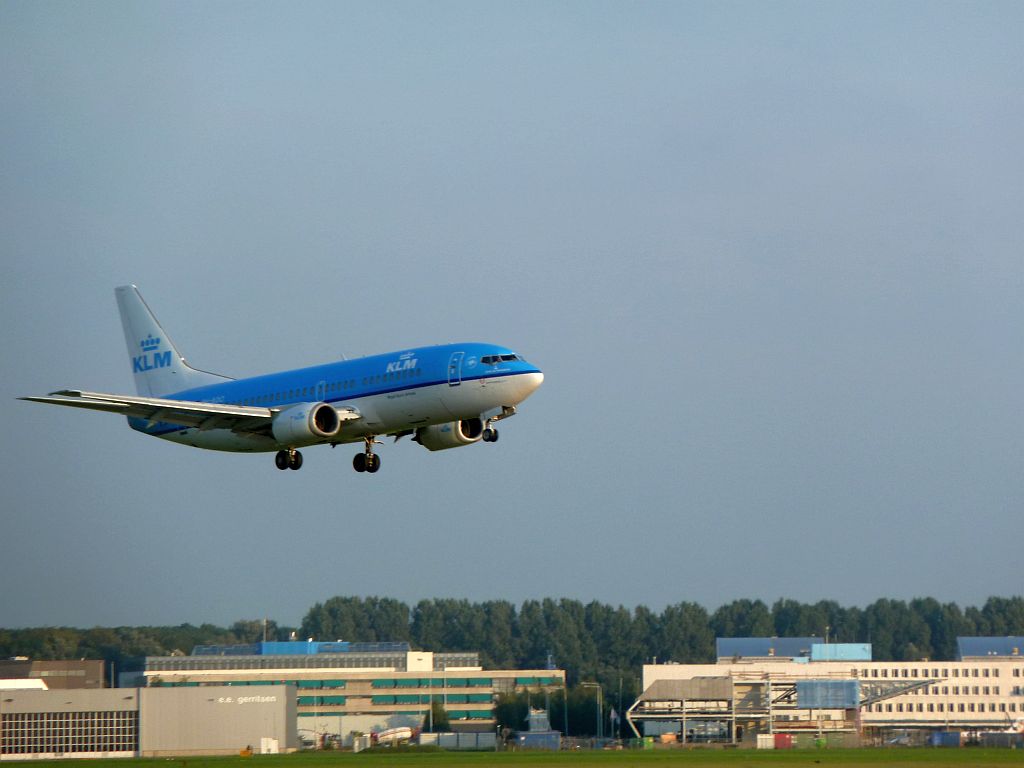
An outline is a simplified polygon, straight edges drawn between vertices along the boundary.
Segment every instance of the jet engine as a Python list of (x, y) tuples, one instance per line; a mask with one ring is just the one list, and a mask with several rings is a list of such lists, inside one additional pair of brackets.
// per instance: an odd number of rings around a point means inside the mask
[(299, 403), (288, 407), (275, 414), (271, 427), (273, 436), (278, 443), (292, 447), (314, 444), (335, 436), (340, 430), (341, 423), (337, 411), (327, 403)]
[(448, 423), (418, 428), (413, 439), (431, 451), (442, 450), (469, 445), (480, 440), (484, 429), (482, 420), (478, 418), (472, 418)]

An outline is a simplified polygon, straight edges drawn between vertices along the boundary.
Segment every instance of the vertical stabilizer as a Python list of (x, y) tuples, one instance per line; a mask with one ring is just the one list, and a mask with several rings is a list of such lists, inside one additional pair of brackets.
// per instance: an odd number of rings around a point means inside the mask
[(134, 285), (116, 287), (115, 292), (120, 313), (137, 393), (144, 396), (161, 397), (183, 390), (224, 381), (225, 377), (191, 368), (186, 362), (162, 328)]

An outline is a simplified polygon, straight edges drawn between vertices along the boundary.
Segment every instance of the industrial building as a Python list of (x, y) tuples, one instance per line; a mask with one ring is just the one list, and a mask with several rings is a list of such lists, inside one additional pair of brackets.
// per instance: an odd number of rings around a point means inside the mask
[(753, 740), (757, 734), (846, 734), (876, 742), (895, 731), (1024, 731), (1024, 637), (959, 637), (957, 661), (873, 661), (870, 644), (823, 643), (818, 637), (799, 638), (718, 638), (716, 664), (655, 664), (643, 666), (643, 692), (627, 713), (627, 720), (639, 736), (639, 726), (648, 734), (673, 733), (681, 739), (737, 742)]
[(35, 679), (42, 680), (48, 689), (86, 688), (95, 689), (104, 687), (104, 662), (100, 660), (57, 660), (45, 661), (31, 660), (25, 656), (0, 660), (0, 679)]
[(0, 693), (0, 760), (114, 757), (146, 757), (237, 754), (246, 749), (269, 754), (297, 749), (294, 690), (290, 686), (276, 685), (240, 694), (237, 688), (218, 686), (199, 689), (144, 689), (134, 688), (31, 690), (5, 690)]
[(411, 650), (407, 643), (367, 643), (290, 641), (233, 646), (198, 646), (189, 656), (147, 657), (142, 671), (122, 678), (122, 683), (150, 687), (194, 687), (221, 685), (254, 687), (285, 684), (293, 686), (300, 738), (308, 742), (331, 736), (349, 744), (352, 732), (369, 733), (404, 726), (419, 727), (428, 721), (432, 703), (439, 702), (446, 710), (452, 729), (458, 732), (494, 732), (495, 724), (493, 707), (496, 694), (526, 689), (555, 691), (565, 687), (564, 670), (485, 670), (480, 664), (478, 652), (437, 653)]

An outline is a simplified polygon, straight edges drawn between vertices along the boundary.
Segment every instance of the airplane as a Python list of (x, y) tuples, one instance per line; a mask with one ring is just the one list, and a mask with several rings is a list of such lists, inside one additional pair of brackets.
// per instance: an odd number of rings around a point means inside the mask
[(192, 447), (231, 452), (275, 452), (276, 468), (298, 470), (304, 462), (299, 447), (363, 442), (365, 448), (352, 459), (356, 472), (377, 473), (382, 462), (374, 450), (380, 436), (407, 437), (434, 452), (499, 439), (495, 423), (517, 414), (517, 406), (541, 385), (544, 373), (509, 348), (486, 343), (461, 343), (406, 349), (384, 354), (235, 380), (191, 367), (165, 332), (134, 285), (116, 287), (115, 291), (137, 392), (135, 396), (77, 390), (62, 390), (18, 399), (123, 414), (132, 430)]

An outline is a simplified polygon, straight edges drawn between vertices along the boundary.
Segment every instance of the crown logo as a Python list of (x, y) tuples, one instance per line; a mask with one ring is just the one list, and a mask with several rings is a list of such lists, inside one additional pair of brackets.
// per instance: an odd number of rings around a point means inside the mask
[(160, 338), (158, 337), (154, 338), (151, 333), (145, 339), (141, 340), (140, 345), (143, 351), (146, 352), (152, 351), (158, 348), (160, 344)]

